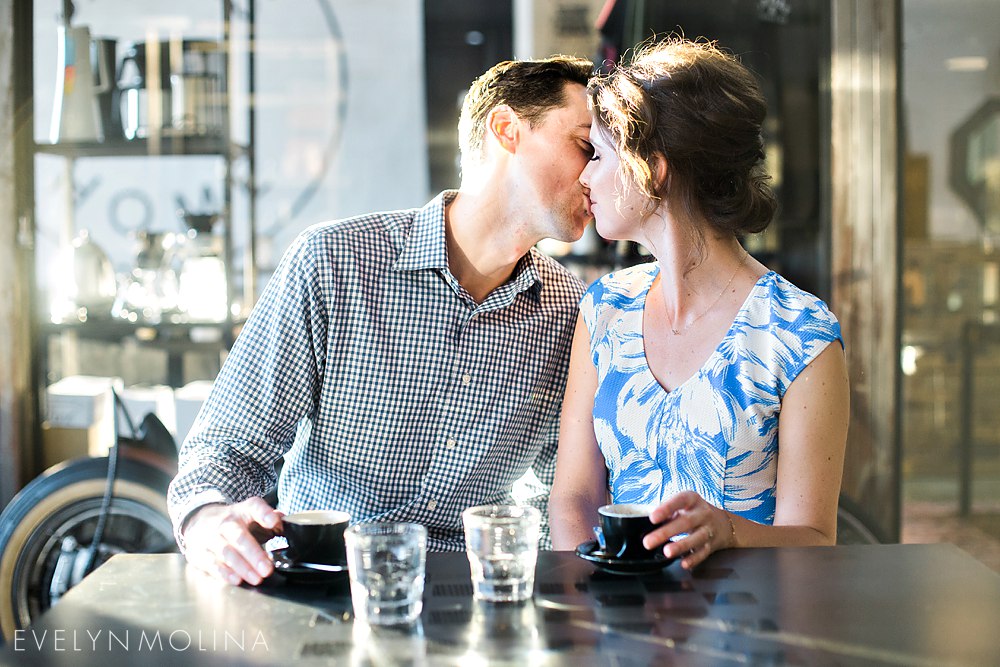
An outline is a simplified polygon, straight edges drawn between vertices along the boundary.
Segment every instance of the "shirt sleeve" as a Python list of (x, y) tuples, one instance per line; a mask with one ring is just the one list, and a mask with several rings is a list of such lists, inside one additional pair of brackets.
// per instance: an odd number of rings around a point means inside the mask
[(184, 549), (181, 530), (192, 512), (208, 503), (233, 503), (266, 493), (276, 484), (275, 463), (292, 446), (299, 422), (313, 412), (324, 367), (328, 316), (322, 295), (322, 281), (333, 281), (333, 272), (323, 263), (326, 256), (319, 241), (306, 231), (286, 252), (223, 366), (193, 428), (181, 448), (177, 474), (168, 491), (168, 507), (178, 544)]
[[(539, 510), (541, 514), (541, 528), (539, 540), (539, 548), (546, 550), (552, 549), (549, 526), (548, 503), (555, 474), (561, 408), (567, 380), (569, 360), (572, 344), (572, 333), (575, 328), (575, 316), (568, 319), (569, 325), (565, 330), (566, 336), (558, 348), (553, 348), (553, 353), (558, 355), (559, 373), (551, 388), (544, 393), (556, 397), (552, 404), (549, 418), (539, 425), (537, 440), (539, 444), (538, 452), (531, 464), (529, 472), (518, 482), (525, 485), (521, 489), (527, 493), (520, 501)], [(582, 285), (574, 291), (578, 307), (582, 298)]]
[(558, 445), (558, 417), (544, 426), (543, 445), (531, 467), (534, 477), (533, 494), (526, 499), (525, 503), (538, 509), (541, 513), (541, 528), (539, 548), (546, 550), (551, 549), (548, 513), (548, 502), (555, 473), (556, 453)]
[(843, 338), (839, 321), (823, 301), (811, 294), (795, 288), (791, 296), (776, 301), (770, 323), (773, 339), (771, 355), (774, 373), (778, 381), (778, 392), (781, 397), (802, 371), (832, 343), (837, 342), (843, 348), (845, 344)]

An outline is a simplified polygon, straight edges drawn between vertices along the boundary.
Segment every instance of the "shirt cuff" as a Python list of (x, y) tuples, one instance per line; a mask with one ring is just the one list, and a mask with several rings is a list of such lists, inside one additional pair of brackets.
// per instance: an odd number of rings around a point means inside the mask
[(183, 536), (183, 532), (189, 519), (198, 510), (207, 505), (214, 504), (229, 505), (233, 501), (216, 489), (207, 489), (192, 494), (181, 503), (170, 507), (169, 510), (174, 529), (174, 537), (182, 554), (186, 552), (186, 547)]

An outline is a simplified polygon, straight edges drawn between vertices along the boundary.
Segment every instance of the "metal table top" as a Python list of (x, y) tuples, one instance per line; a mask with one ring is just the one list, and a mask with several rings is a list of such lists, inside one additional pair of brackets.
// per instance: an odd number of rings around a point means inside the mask
[(353, 620), (345, 579), (289, 581), (275, 576), (257, 588), (227, 586), (187, 567), (178, 555), (117, 555), (70, 591), (60, 603), (6, 646), (0, 656), (9, 663), (93, 665), (132, 664), (461, 665), (717, 665), (734, 664), (853, 665), (1000, 665), (1000, 576), (952, 545), (868, 545), (813, 548), (742, 549), (715, 553), (693, 576), (674, 564), (652, 575), (628, 576), (602, 573), (570, 552), (540, 552), (534, 598), (527, 603), (498, 605), (473, 601), (467, 556), (461, 553), (429, 553), (424, 611), (412, 629), (371, 629)]

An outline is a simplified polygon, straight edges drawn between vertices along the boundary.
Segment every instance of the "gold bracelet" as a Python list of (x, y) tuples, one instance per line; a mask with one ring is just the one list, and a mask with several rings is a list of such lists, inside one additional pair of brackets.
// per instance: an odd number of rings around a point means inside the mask
[(729, 512), (724, 512), (727, 518), (731, 529), (731, 542), (730, 547), (734, 548), (737, 546), (737, 542), (735, 525), (733, 521), (732, 516)]

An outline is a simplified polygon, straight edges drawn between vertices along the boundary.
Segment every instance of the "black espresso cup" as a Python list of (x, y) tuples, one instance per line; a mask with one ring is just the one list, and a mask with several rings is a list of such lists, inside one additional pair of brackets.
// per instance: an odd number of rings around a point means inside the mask
[(317, 510), (299, 512), (287, 515), (282, 520), (284, 536), (288, 542), (290, 557), (296, 562), (330, 565), (340, 565), (346, 563), (346, 552), (344, 533), (349, 524), (350, 517), (346, 512)]
[(657, 550), (647, 550), (642, 543), (642, 538), (656, 527), (648, 516), (654, 507), (640, 504), (613, 504), (600, 507), (599, 511), (604, 543), (604, 550), (608, 557), (623, 560), (645, 560), (655, 557)]

